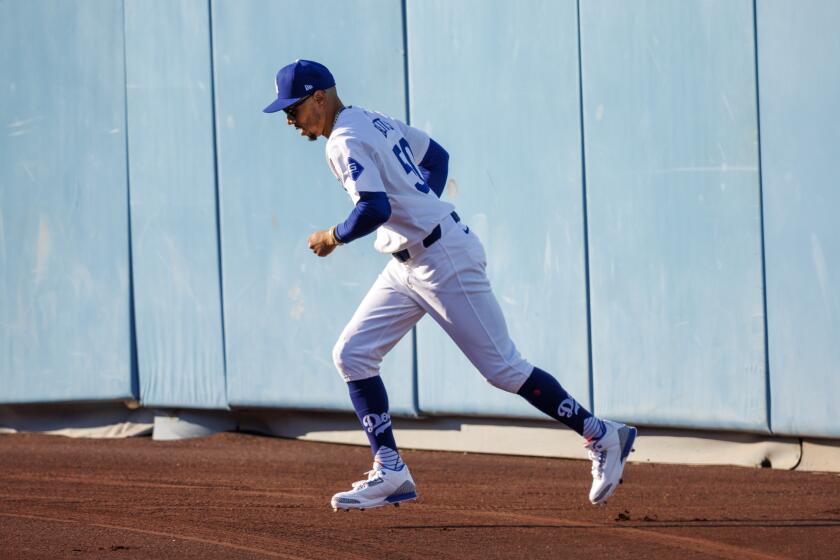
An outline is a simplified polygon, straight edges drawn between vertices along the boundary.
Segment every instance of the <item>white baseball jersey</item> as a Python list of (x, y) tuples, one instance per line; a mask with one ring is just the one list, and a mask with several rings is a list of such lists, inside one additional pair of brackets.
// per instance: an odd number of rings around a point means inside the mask
[(391, 215), (388, 221), (378, 228), (374, 246), (380, 252), (393, 253), (419, 243), (454, 210), (454, 205), (439, 199), (425, 182), (417, 165), (424, 158), (431, 138), (424, 132), (382, 114), (351, 106), (340, 113), (326, 145), (326, 155), (331, 170), (356, 205), (360, 199), (360, 192), (385, 192), (391, 207)]
[[(356, 311), (334, 347), (333, 360), (347, 382), (378, 375), (382, 357), (427, 313), (437, 321), (491, 384), (511, 392), (518, 391), (534, 367), (519, 354), (508, 333), (504, 317), (487, 279), (484, 250), (478, 237), (465, 225), (452, 218), (453, 205), (439, 199), (424, 181), (417, 164), (425, 155), (431, 140), (426, 133), (384, 115), (349, 106), (340, 114), (325, 147), (329, 165), (356, 205), (361, 199), (360, 192), (385, 192), (391, 207), (390, 219), (378, 228), (375, 246), (380, 252), (391, 253), (409, 248), (411, 257), (407, 262), (391, 259)], [(441, 237), (427, 248), (420, 243), (438, 224), (441, 228)]]

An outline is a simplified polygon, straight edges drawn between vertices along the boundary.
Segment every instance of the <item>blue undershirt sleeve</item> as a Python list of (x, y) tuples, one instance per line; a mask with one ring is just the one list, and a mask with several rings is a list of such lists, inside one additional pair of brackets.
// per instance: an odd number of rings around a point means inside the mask
[(448, 165), (449, 155), (446, 150), (432, 139), (430, 139), (429, 146), (423, 159), (419, 164), (420, 171), (423, 176), (425, 181), (438, 197), (441, 197), (445, 186), (448, 174)]
[(359, 192), (360, 200), (348, 217), (344, 222), (336, 226), (335, 235), (338, 241), (342, 243), (348, 243), (371, 233), (388, 220), (391, 214), (391, 208), (386, 192)]

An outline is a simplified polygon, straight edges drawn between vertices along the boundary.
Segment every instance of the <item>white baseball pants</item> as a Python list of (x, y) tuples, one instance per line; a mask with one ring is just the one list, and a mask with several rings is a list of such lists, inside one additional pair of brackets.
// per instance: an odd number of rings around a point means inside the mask
[(412, 258), (403, 263), (392, 257), (369, 291), (342, 333), (333, 350), (333, 362), (346, 381), (363, 379), (379, 375), (381, 360), (426, 312), (440, 325), (490, 384), (513, 393), (517, 392), (533, 370), (533, 366), (521, 357), (508, 333), (505, 320), (486, 275), (486, 254), (478, 237), (465, 226), (448, 216), (441, 225), (441, 238), (427, 249), (420, 244), (408, 248)]

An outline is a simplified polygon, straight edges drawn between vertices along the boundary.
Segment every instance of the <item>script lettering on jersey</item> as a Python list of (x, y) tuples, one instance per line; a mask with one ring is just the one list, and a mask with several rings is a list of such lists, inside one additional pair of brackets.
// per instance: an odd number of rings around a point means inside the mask
[(362, 423), (368, 433), (372, 433), (376, 436), (379, 435), (391, 426), (391, 420), (389, 414), (386, 412), (379, 415), (374, 413), (364, 416)]
[(375, 118), (372, 122), (373, 126), (387, 138), (388, 132), (394, 130), (393, 126), (388, 123), (383, 121), (379, 118)]

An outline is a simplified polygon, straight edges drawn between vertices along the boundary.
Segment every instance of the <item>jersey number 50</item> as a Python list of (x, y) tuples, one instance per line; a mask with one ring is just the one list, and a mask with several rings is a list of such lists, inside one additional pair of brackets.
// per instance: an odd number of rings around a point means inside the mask
[(410, 146), (405, 138), (400, 138), (398, 145), (393, 146), (393, 151), (395, 155), (407, 174), (413, 173), (419, 178), (419, 182), (415, 183), (415, 188), (421, 192), (428, 193), (430, 188), (424, 179), (422, 175), (414, 163), (414, 158)]

